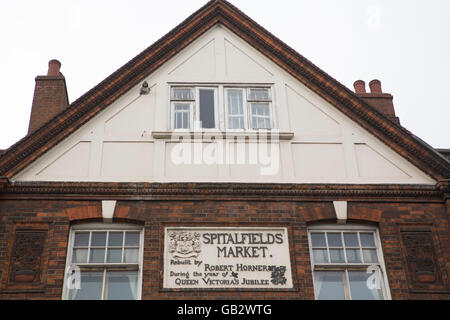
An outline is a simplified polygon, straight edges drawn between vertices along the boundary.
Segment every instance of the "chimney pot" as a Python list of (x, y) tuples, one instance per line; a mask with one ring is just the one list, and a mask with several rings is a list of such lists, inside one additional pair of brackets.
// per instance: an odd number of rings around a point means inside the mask
[(382, 94), (381, 82), (378, 80), (372, 80), (369, 84), (370, 89), (372, 94)]
[(49, 61), (49, 66), (47, 76), (59, 76), (60, 74), (60, 70), (61, 64), (58, 60), (54, 59)]
[(359, 94), (363, 94), (367, 92), (366, 91), (365, 82), (362, 80), (358, 80), (354, 82), (354, 85), (355, 93)]

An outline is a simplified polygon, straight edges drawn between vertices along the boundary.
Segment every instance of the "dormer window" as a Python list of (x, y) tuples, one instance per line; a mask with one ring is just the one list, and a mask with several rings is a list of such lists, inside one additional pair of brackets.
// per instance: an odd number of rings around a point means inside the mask
[(173, 87), (171, 91), (171, 97), (173, 112), (174, 129), (190, 129), (193, 122), (193, 107), (195, 99), (193, 88)]
[(213, 87), (171, 87), (171, 100), (173, 116), (173, 129), (184, 129), (191, 130), (194, 128), (194, 124), (198, 124), (201, 129), (217, 129), (217, 121), (216, 117), (217, 113), (217, 88)]
[(240, 88), (226, 88), (226, 97), (227, 125), (227, 129), (246, 129), (247, 118), (245, 110), (244, 95), (244, 89)]
[(215, 86), (201, 86), (196, 87), (180, 86), (171, 86), (171, 125), (172, 129), (180, 129), (191, 130), (195, 129), (244, 130), (272, 129), (274, 125), (273, 117), (271, 87), (248, 87), (221, 85)]
[(271, 101), (270, 92), (268, 88), (249, 88), (248, 91), (248, 99), (251, 111), (251, 125), (252, 129), (272, 129), (271, 120)]

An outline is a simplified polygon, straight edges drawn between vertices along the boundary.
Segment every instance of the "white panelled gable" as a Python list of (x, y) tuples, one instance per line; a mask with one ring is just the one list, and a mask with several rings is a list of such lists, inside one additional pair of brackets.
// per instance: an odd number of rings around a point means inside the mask
[[(222, 26), (216, 26), (204, 34), (184, 50), (145, 79), (151, 87), (150, 94), (140, 95), (140, 86), (135, 87), (93, 118), (85, 125), (14, 177), (18, 181), (101, 181), (134, 182), (257, 182), (286, 183), (341, 183), (364, 184), (380, 183), (411, 184), (435, 184), (432, 179), (328, 103), (292, 77), (237, 36)], [(170, 90), (172, 86), (202, 87), (215, 88), (215, 105), (216, 128), (209, 134), (226, 130), (227, 105), (226, 88), (243, 88), (242, 102), (246, 120), (257, 116), (264, 117), (266, 110), (257, 103), (270, 106), (272, 129), (280, 130), (285, 138), (268, 145), (274, 149), (262, 150), (249, 143), (251, 129), (238, 132), (239, 139), (234, 141), (222, 150), (218, 147), (220, 140), (197, 141), (191, 145), (193, 154), (200, 149), (204, 159), (180, 164), (176, 157), (182, 150), (180, 144), (163, 137), (165, 132), (170, 138), (173, 118)], [(270, 88), (270, 98), (269, 102), (253, 101), (247, 96), (247, 88)], [(192, 113), (199, 101), (196, 97), (185, 104), (193, 106)], [(225, 161), (227, 157), (233, 156), (233, 162)], [(272, 160), (261, 161), (264, 155)], [(260, 174), (265, 167), (267, 174)], [(256, 154), (258, 159), (252, 159)]]

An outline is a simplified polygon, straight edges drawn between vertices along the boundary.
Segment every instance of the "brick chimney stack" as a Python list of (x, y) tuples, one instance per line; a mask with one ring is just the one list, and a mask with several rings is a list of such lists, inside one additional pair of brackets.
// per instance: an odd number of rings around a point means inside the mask
[(357, 80), (354, 84), (355, 92), (360, 98), (373, 107), (392, 121), (400, 125), (399, 117), (396, 117), (393, 102), (393, 96), (390, 94), (382, 92), (381, 82), (378, 80), (373, 80), (369, 83), (370, 93), (366, 93), (365, 82), (361, 80)]
[(31, 134), (58, 114), (68, 107), (69, 104), (65, 79), (60, 71), (61, 63), (57, 60), (50, 60), (47, 76), (37, 76), (35, 80), (36, 82), (31, 112), (28, 134)]

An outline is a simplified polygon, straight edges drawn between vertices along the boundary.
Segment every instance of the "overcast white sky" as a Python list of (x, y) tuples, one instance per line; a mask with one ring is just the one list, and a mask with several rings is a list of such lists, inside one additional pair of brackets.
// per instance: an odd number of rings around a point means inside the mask
[[(367, 82), (375, 78), (381, 80), (384, 92), (393, 93), (395, 109), (403, 126), (436, 148), (450, 148), (450, 140), (450, 0), (276, 0), (230, 0), (233, 4), (294, 49), (339, 81), (353, 90), (354, 80), (361, 79)], [(34, 76), (46, 74), (49, 60), (55, 58), (62, 62), (61, 70), (66, 79), (71, 103), (161, 37), (208, 1), (204, 0), (129, 0), (125, 1), (83, 0), (75, 1), (63, 0), (1, 0), (0, 5), (0, 149), (6, 149), (26, 135), (35, 83)]]

